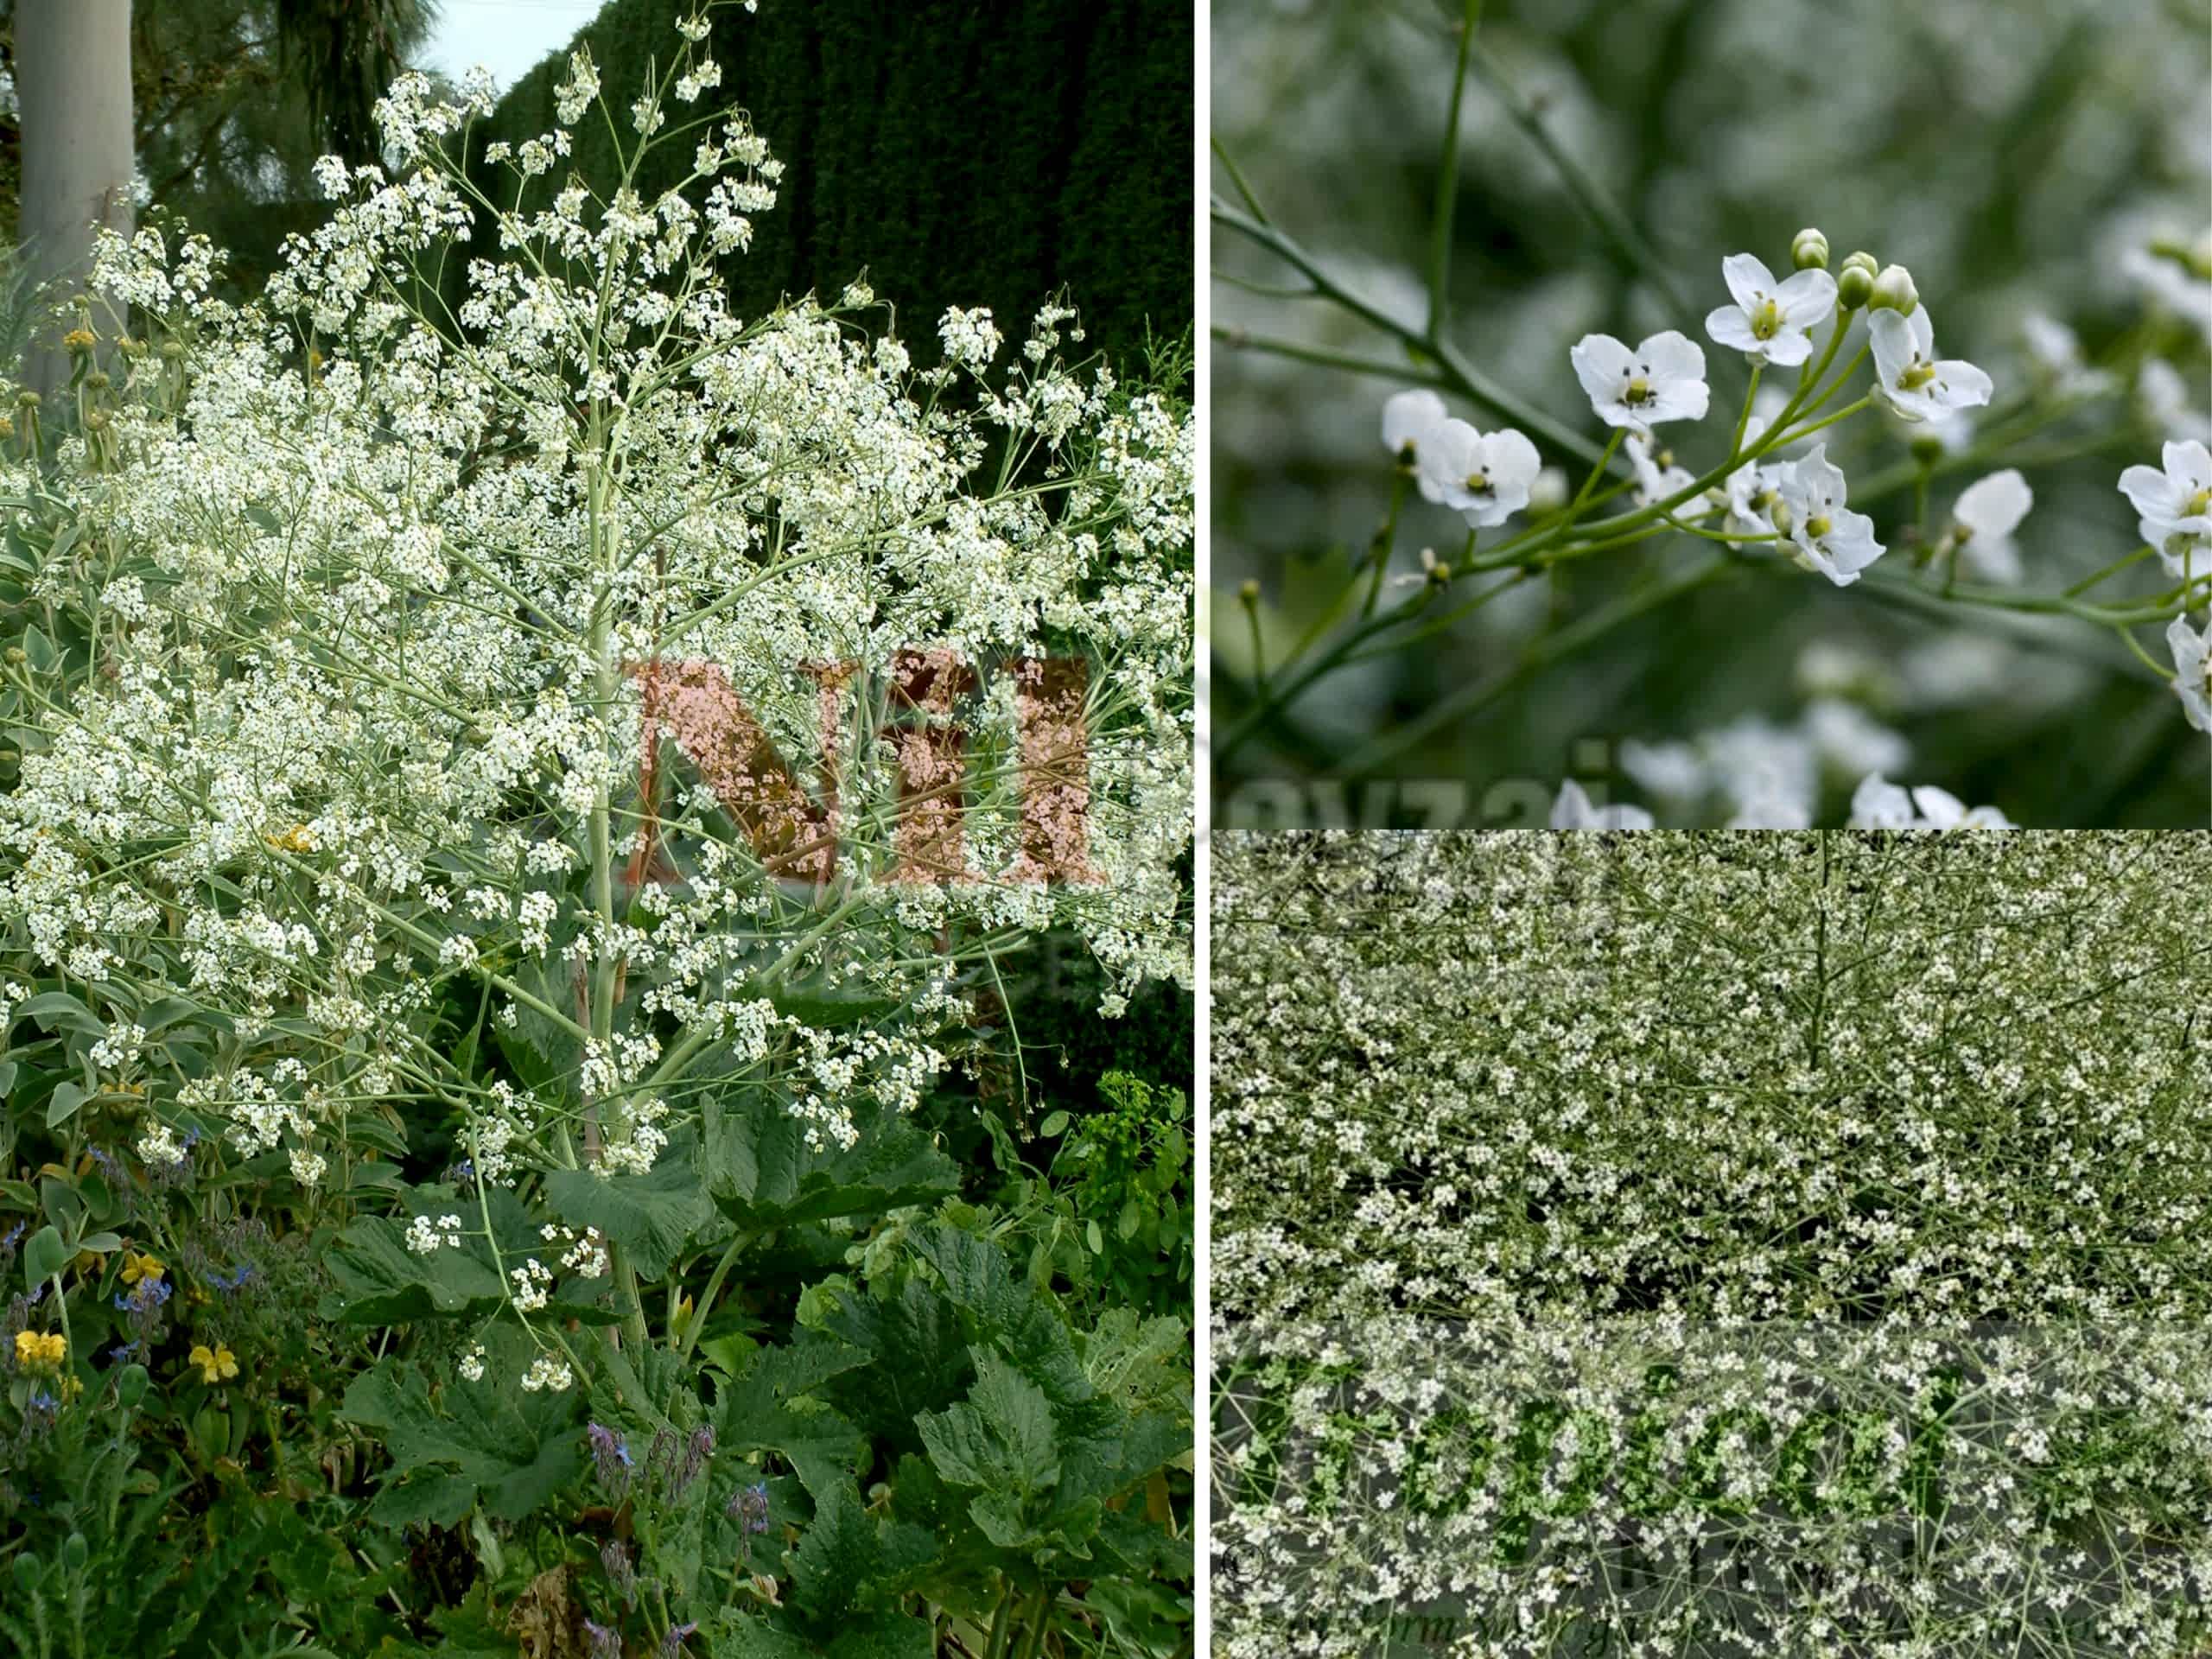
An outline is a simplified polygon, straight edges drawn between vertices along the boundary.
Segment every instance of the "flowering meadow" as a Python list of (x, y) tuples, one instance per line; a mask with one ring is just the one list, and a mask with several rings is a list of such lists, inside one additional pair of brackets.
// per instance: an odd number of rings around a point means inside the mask
[(2212, 767), (2212, 17), (2154, 0), (1873, 0), (1821, 8), (1678, 0), (1637, 7), (1441, 0), (1384, 7), (1218, 0), (1214, 49), (1214, 781), (1230, 827), (1542, 828), (1565, 782), (1601, 810), (1678, 828), (1887, 827), (1899, 789), (1913, 823), (2011, 822), (2038, 827), (2202, 827)]
[(1236, 836), (1217, 849), (1213, 905), (1213, 1582), (1217, 1652), (1240, 1658), (1384, 1654), (1993, 1659), (2023, 1655), (2195, 1659), (2212, 1639), (2212, 952), (2202, 924), (2212, 837), (2090, 832), (1977, 836), (1821, 833)]
[[(766, 136), (729, 105), (696, 16), (627, 82), (575, 54), (547, 131), (492, 148), (497, 191), (462, 165), (489, 79), (445, 102), (409, 75), (378, 106), (387, 165), (321, 165), (328, 214), (249, 298), (226, 289), (221, 252), (175, 224), (107, 238), (67, 333), (67, 389), (10, 406), (0, 469), (0, 1646), (29, 1655), (521, 1654), (541, 1659), (1169, 1656), (1191, 1652), (1191, 1144), (1186, 1067), (1071, 1074), (1024, 1033), (1173, 1003), (1190, 985), (1192, 435), (1177, 349), (1117, 372), (1058, 299), (1023, 327), (956, 307), (937, 326), (941, 366), (916, 370), (868, 283), (737, 315), (716, 273), (790, 186)], [(613, 134), (622, 180), (596, 193), (563, 166), (581, 125)], [(632, 181), (674, 153), (682, 183), (647, 195)], [(537, 178), (561, 185), (541, 211), (513, 207)]]

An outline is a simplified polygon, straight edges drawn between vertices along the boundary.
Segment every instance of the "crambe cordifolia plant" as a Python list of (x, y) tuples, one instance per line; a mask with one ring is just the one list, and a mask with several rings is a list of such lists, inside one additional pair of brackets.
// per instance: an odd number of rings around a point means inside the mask
[[(614, 124), (628, 167), (603, 198), (574, 180), (528, 217), (478, 193), (456, 159), (489, 82), (445, 105), (410, 75), (379, 106), (390, 168), (322, 165), (332, 213), (251, 304), (216, 298), (213, 249), (150, 230), (102, 248), (75, 382), (82, 430), (56, 443), (26, 410), (5, 486), (38, 626), (5, 671), (20, 699), (22, 781), (0, 804), (0, 914), (30, 1002), (105, 1035), (77, 1096), (130, 1089), (149, 1169), (223, 1154), (342, 1221), (364, 1171), (398, 1152), (402, 1106), (452, 1125), (456, 1172), (414, 1220), (356, 1221), (335, 1256), (346, 1287), (385, 1312), (410, 1299), (501, 1325), (486, 1388), (564, 1391), (590, 1369), (564, 1321), (612, 1317), (630, 1341), (690, 1348), (701, 1321), (651, 1330), (645, 1296), (709, 1214), (707, 1195), (766, 1166), (893, 1201), (933, 1155), (902, 1115), (995, 1024), (1001, 961), (1047, 929), (1072, 929), (1109, 969), (1109, 1013), (1147, 978), (1188, 974), (1179, 863), (1189, 842), (1190, 427), (1170, 394), (1063, 360), (1072, 311), (1049, 304), (1016, 350), (986, 312), (946, 315), (944, 368), (917, 374), (896, 340), (868, 333), (869, 291), (734, 316), (712, 270), (776, 202), (781, 169), (741, 112), (692, 105), (714, 80), (699, 26), (641, 89), (604, 90), (587, 53), (574, 59), (552, 131), (497, 156), (515, 184), (556, 169), (576, 122)], [(645, 200), (629, 186), (642, 156), (671, 144), (694, 157), (683, 186)], [(436, 280), (478, 222), (497, 226), (499, 257), (473, 260), (450, 314)], [(86, 369), (111, 340), (120, 376)], [(749, 1236), (739, 1226), (709, 1296)]]
[[(2163, 65), (2136, 79), (2088, 35), (2152, 27), (2156, 6), (2054, 1), (1995, 67), (1989, 44), (2010, 10), (1970, 0), (1888, 5), (1785, 29), (1749, 0), (1653, 6), (1636, 15), (1445, 0), (1374, 14), (1325, 3), (1292, 14), (1222, 0), (1215, 157), (1217, 529), (1216, 779), (1226, 824), (1437, 823), (1412, 804), (1454, 785), (1465, 823), (1541, 827), (1566, 772), (1591, 791), (1633, 786), (1621, 743), (1695, 745), (1746, 720), (1787, 734), (1815, 708), (1850, 705), (1908, 747), (1901, 760), (1942, 786), (2027, 823), (2204, 822), (2211, 751), (2190, 724), (2201, 686), (2188, 645), (2212, 620), (2203, 437), (2212, 315), (2201, 79)], [(1807, 785), (1752, 812), (1714, 789), (1649, 803), (1667, 826), (1841, 823), (1872, 766), (1802, 745)], [(2053, 131), (2084, 110), (2140, 139), (2130, 162), (2038, 141), (1993, 165), (2008, 135)], [(1525, 447), (1538, 469), (1510, 512), (1464, 433)], [(2193, 65), (2206, 47), (2201, 19), (2183, 29)], [(1936, 82), (1977, 89), (1961, 101), (1924, 97)], [(2047, 181), (2029, 158), (2063, 148)]]

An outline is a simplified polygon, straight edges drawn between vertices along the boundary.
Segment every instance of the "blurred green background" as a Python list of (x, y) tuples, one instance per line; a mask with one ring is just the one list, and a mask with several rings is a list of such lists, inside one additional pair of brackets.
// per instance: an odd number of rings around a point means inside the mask
[[(2053, 593), (2137, 546), (2134, 513), (2114, 485), (2124, 466), (2158, 461), (2161, 439), (2202, 434), (2211, 398), (2212, 10), (2201, 0), (1491, 0), (1462, 114), (1451, 340), (1480, 371), (1595, 440), (1604, 435), (1567, 365), (1568, 346), (1593, 329), (1630, 340), (1675, 327), (1705, 346), (1714, 404), (1707, 421), (1663, 429), (1693, 470), (1723, 457), (1748, 372), (1703, 334), (1726, 253), (1751, 250), (1783, 272), (1801, 225), (1825, 230), (1837, 263), (1855, 247), (1911, 268), (1944, 355), (1965, 355), (1996, 377), (1995, 409), (2031, 393), (2072, 407), (1986, 462), (1967, 448), (1938, 461), (1929, 506), (1933, 533), (1965, 485), (2008, 463), (2022, 467), (2037, 501), (2019, 537), (2027, 591)], [(1669, 804), (1618, 770), (1620, 742), (1715, 738), (1707, 754), (1819, 774), (1819, 823), (1839, 822), (1861, 770), (1945, 787), (2031, 826), (2203, 826), (2212, 816), (2211, 745), (2113, 632), (2085, 622), (1929, 605), (1770, 571), (1740, 570), (1540, 669), (1519, 666), (1531, 641), (1702, 554), (1678, 536), (1579, 564), (1564, 589), (1534, 582), (1417, 649), (1338, 673), (1216, 769), (1216, 823), (1249, 829), (1329, 823), (1528, 824), (1564, 775), (1656, 808), (1662, 823), (1714, 823), (1726, 810)], [(1212, 136), (1274, 219), (1344, 283), (1417, 331), (1459, 10), (1428, 1), (1214, 0)], [(1236, 590), (1254, 578), (1270, 663), (1315, 619), (1377, 531), (1391, 491), (1379, 414), (1398, 382), (1254, 350), (1255, 337), (1400, 363), (1405, 347), (1295, 287), (1281, 261), (1216, 227), (1211, 390), (1216, 739), (1249, 709), (1250, 633)], [(1907, 429), (1866, 415), (1825, 435), (1853, 482), (1897, 486), (1851, 502), (1874, 515), (1889, 575), (1910, 566)], [(1499, 694), (1381, 766), (1384, 786), (1328, 786), (1439, 700), (1487, 683)], [(1585, 213), (1532, 124), (1618, 208), (1657, 257), (1655, 279)], [(1407, 506), (1391, 569), (1413, 572), (1423, 545), (1452, 557), (1465, 537), (1458, 517), (1414, 499)], [(2103, 392), (2030, 344), (2038, 313), (2070, 326), (2088, 363), (2120, 369)], [(2162, 585), (2152, 564), (2121, 574), (2099, 596), (2134, 599)], [(2155, 357), (2165, 392), (2147, 407), (2137, 366)], [(1491, 430), (1494, 414), (1447, 395), (1453, 413)], [(1902, 740), (1893, 743), (1834, 710), (1840, 701)], [(1235, 199), (1217, 154), (1213, 192)], [(2161, 628), (2137, 637), (2163, 663)]]

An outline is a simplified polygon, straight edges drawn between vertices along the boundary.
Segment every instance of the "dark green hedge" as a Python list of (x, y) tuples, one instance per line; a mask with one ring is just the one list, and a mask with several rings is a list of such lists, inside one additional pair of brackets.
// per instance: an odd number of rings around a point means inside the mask
[[(1146, 334), (1179, 337), (1193, 318), (1193, 41), (1191, 9), (1158, 0), (1033, 0), (984, 5), (973, 1), (772, 0), (758, 13), (717, 8), (709, 47), (723, 73), (715, 97), (742, 104), (787, 169), (778, 207), (757, 218), (754, 245), (726, 270), (741, 315), (811, 290), (830, 299), (864, 270), (919, 362), (934, 361), (936, 321), (948, 305), (988, 305), (1010, 338), (1021, 339), (1035, 307), (1064, 284), (1081, 310), (1090, 345), (1128, 364), (1141, 360)], [(665, 65), (694, 0), (613, 0), (580, 36), (588, 41), (611, 107), (625, 111), (652, 58)], [(554, 88), (566, 74), (566, 51), (548, 58), (508, 92), (480, 138), (520, 142), (552, 126)], [(602, 194), (618, 170), (604, 123), (580, 123), (569, 165)], [(642, 181), (647, 199), (679, 178), (690, 146), (673, 144)], [(565, 168), (537, 183), (557, 188)]]

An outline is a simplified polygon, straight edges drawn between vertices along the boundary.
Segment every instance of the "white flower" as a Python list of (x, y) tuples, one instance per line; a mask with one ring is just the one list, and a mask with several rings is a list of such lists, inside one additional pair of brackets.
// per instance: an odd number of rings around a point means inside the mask
[(2170, 626), (2167, 639), (2177, 669), (2175, 685), (2192, 728), (2212, 734), (2212, 621), (2209, 621), (2202, 635), (2196, 632), (2183, 618), (2176, 618)]
[(540, 1353), (521, 1381), (521, 1387), (526, 1391), (533, 1392), (550, 1388), (556, 1391), (565, 1391), (573, 1384), (573, 1373), (567, 1364), (548, 1354)]
[(1425, 499), (1459, 512), (1471, 528), (1495, 526), (1527, 505), (1530, 487), (1541, 467), (1535, 447), (1520, 432), (1508, 429), (1486, 435), (1465, 422), (1447, 418), (1427, 430), (1417, 442), (1416, 483)]
[(1726, 829), (1796, 831), (1811, 828), (1811, 810), (1801, 800), (1782, 793), (1758, 795), (1746, 799), (1726, 823)]
[(2144, 287), (2158, 304), (2186, 319), (2212, 342), (2212, 283), (2199, 277), (2180, 260), (2139, 247), (2129, 247), (2120, 257), (2122, 271)]
[(1709, 399), (1702, 349), (1678, 332), (1668, 330), (1647, 338), (1633, 350), (1608, 334), (1587, 334), (1570, 350), (1570, 361), (1598, 416), (1608, 424), (1645, 434), (1654, 423), (1705, 416)]
[(2056, 378), (2063, 378), (2082, 366), (2082, 361), (2078, 337), (2069, 326), (2041, 311), (2030, 312), (2021, 318), (2019, 327), (2031, 358), (2038, 367)]
[(486, 1351), (480, 1343), (473, 1346), (458, 1363), (457, 1369), (463, 1378), (472, 1382), (480, 1381), (484, 1376)]
[(1859, 776), (1903, 766), (1910, 759), (1910, 747), (1904, 736), (1878, 721), (1856, 703), (1823, 696), (1808, 706), (1802, 721), (1803, 728), (1824, 762), (1845, 776)]
[(2212, 442), (2212, 419), (2190, 407), (2188, 385), (2179, 372), (2164, 359), (2153, 358), (2143, 363), (2135, 390), (2144, 414), (2150, 424), (2171, 438)]
[(1655, 820), (1648, 810), (1633, 805), (1618, 804), (1595, 808), (1580, 785), (1572, 779), (1564, 782), (1549, 818), (1553, 830), (1639, 830), (1654, 829)]
[[(1652, 439), (1646, 435), (1630, 432), (1624, 445), (1638, 481), (1631, 495), (1636, 505), (1644, 507), (1678, 495), (1697, 481), (1694, 474), (1675, 462), (1671, 450), (1656, 448)], [(1683, 502), (1678, 511), (1687, 517), (1700, 517), (1708, 509), (1700, 503)]]
[(312, 1187), (317, 1184), (327, 1168), (327, 1160), (320, 1154), (302, 1148), (293, 1148), (289, 1154), (289, 1166), (294, 1179), (302, 1185)]
[(1384, 446), (1393, 455), (1408, 463), (1418, 463), (1423, 441), (1448, 418), (1446, 407), (1440, 395), (1424, 388), (1395, 394), (1384, 405), (1382, 429)]
[(1709, 783), (1706, 764), (1697, 749), (1690, 743), (1674, 741), (1647, 744), (1632, 739), (1623, 741), (1618, 753), (1621, 769), (1648, 792), (1678, 801), (1694, 801), (1704, 794)]
[(1812, 351), (1810, 331), (1833, 315), (1837, 296), (1837, 283), (1825, 270), (1800, 270), (1777, 284), (1770, 269), (1756, 257), (1744, 252), (1723, 260), (1724, 278), (1736, 303), (1713, 309), (1706, 319), (1707, 334), (1719, 345), (1745, 352), (1752, 363), (1789, 366), (1805, 363)]
[(1839, 587), (1849, 585), (1886, 550), (1874, 537), (1872, 519), (1845, 508), (1846, 486), (1843, 474), (1827, 461), (1822, 443), (1785, 472), (1778, 485), (1788, 512), (1787, 540), (1800, 564), (1821, 573)]
[[(1789, 464), (1780, 460), (1763, 459), (1745, 461), (1724, 480), (1722, 488), (1728, 511), (1725, 528), (1745, 536), (1766, 536), (1775, 531), (1770, 510), (1781, 499), (1780, 485)], [(1770, 429), (1768, 417), (1754, 413), (1746, 423), (1744, 437), (1745, 448), (1751, 448)]]
[(1853, 793), (1849, 828), (1860, 830), (1947, 831), (1958, 829), (2011, 829), (2005, 814), (1994, 807), (1967, 809), (1955, 795), (1932, 785), (1908, 788), (1889, 782), (1878, 772), (1865, 778)]
[(1877, 368), (1877, 390), (1890, 407), (1903, 418), (1913, 421), (1925, 420), (1945, 411), (1987, 404), (1993, 386), (1988, 376), (1972, 364), (1958, 359), (1937, 359), (1935, 355), (1932, 326), (1927, 306), (1920, 304), (1908, 317), (1891, 308), (1876, 311), (1870, 315), (1869, 327)]
[(1952, 537), (1967, 564), (1979, 574), (1996, 582), (2018, 582), (2022, 571), (2018, 551), (2011, 537), (2034, 504), (2032, 492), (2018, 469), (2008, 468), (1980, 479), (1961, 493), (1954, 507)]
[(2089, 366), (2084, 362), (2077, 336), (2068, 325), (2042, 312), (2030, 312), (2021, 318), (2019, 327), (2036, 368), (2063, 394), (2077, 397), (2101, 395), (2113, 389), (2113, 376)]
[(2133, 466), (2121, 474), (2119, 486), (2139, 513), (2139, 531), (2145, 542), (2158, 548), (2172, 574), (2182, 575), (2193, 556), (2212, 546), (2212, 454), (2203, 443), (2191, 442), (2164, 443), (2162, 452), (2163, 471), (2145, 465)]

